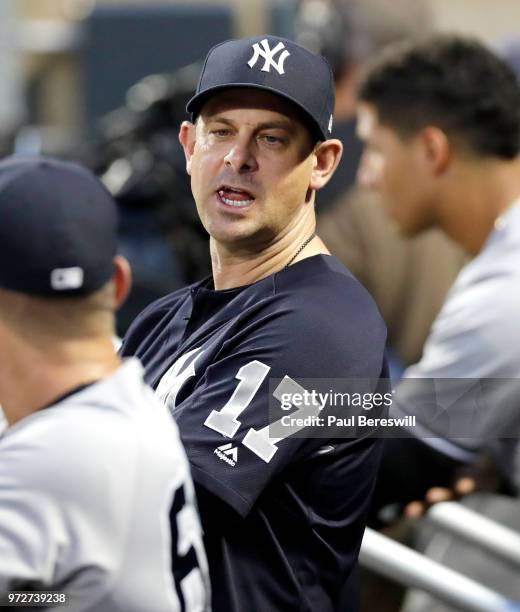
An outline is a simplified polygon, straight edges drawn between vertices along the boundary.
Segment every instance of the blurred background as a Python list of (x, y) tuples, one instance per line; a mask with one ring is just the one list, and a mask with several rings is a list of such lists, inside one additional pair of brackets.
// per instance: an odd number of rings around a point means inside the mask
[[(135, 286), (117, 321), (121, 336), (138, 312), (152, 300), (209, 274), (208, 238), (197, 217), (177, 135), (180, 122), (186, 118), (184, 107), (196, 87), (200, 64), (210, 47), (224, 39), (270, 33), (287, 37), (325, 55), (333, 68), (336, 86), (335, 136), (342, 138), (346, 152), (333, 181), (317, 196), (318, 231), (333, 253), (345, 263), (373, 295), (388, 326), (394, 378), (398, 379), (404, 368), (420, 359), (424, 341), (453, 281), (467, 259), (460, 249), (435, 229), (407, 241), (399, 236), (374, 195), (365, 193), (354, 185), (362, 148), (355, 134), (356, 83), (366, 63), (389, 43), (421, 37), (437, 30), (473, 34), (497, 49), (520, 75), (520, 1), (514, 0), (224, 0), (183, 2), (172, 0), (0, 0), (0, 154), (51, 155), (80, 161), (91, 167), (115, 197), (121, 210), (120, 251), (131, 261)], [(435, 604), (416, 592), (403, 603), (404, 589), (364, 574), (363, 611), (445, 612), (456, 608)], [(509, 542), (514, 566), (493, 564), (497, 589), (519, 600), (520, 538), (515, 549), (511, 533), (499, 535)], [(520, 530), (518, 507), (505, 506), (498, 523)], [(492, 574), (487, 565), (471, 550), (470, 554), (487, 578)], [(442, 564), (446, 543), (435, 541), (437, 558)], [(492, 608), (477, 605), (458, 609), (485, 611)], [(392, 535), (408, 543), (407, 531)], [(389, 551), (390, 559), (402, 554)]]
[[(160, 295), (208, 275), (207, 238), (196, 217), (177, 137), (179, 122), (185, 118), (184, 106), (196, 84), (198, 64), (212, 45), (224, 39), (270, 32), (295, 39), (326, 54), (332, 63), (338, 62), (338, 40), (346, 36), (356, 41), (348, 51), (358, 63), (383, 43), (365, 44), (363, 32), (376, 36), (387, 30), (396, 30), (396, 21), (408, 21), (406, 34), (435, 29), (474, 33), (494, 45), (502, 47), (515, 39), (520, 18), (520, 4), (515, 0), (451, 0), (415, 1), (416, 9), (399, 16), (392, 0), (351, 1), (353, 17), (347, 27), (338, 28), (326, 0), (231, 0), (182, 2), (169, 0), (1, 0), (0, 15), (0, 154), (48, 154), (81, 160), (95, 170), (120, 203), (122, 212), (121, 248), (134, 266), (135, 286), (130, 299), (119, 318), (120, 334), (143, 306)], [(344, 161), (334, 184), (319, 197), (319, 211), (325, 210), (353, 183), (361, 149), (352, 128), (341, 134), (348, 145)], [(348, 96), (341, 112), (351, 119)], [(398, 38), (403, 32), (395, 31), (392, 38)]]

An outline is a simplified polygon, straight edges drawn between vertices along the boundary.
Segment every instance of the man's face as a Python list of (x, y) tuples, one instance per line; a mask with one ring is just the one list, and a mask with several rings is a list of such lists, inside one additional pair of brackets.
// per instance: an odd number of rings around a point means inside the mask
[(181, 129), (181, 139), (185, 149), (193, 194), (202, 223), (211, 236), (218, 242), (239, 245), (243, 242), (251, 247), (257, 239), (259, 245), (282, 235), (298, 222), (303, 215), (314, 214), (310, 185), (314, 162), (313, 143), (310, 132), (296, 117), (290, 104), (278, 96), (259, 90), (243, 88), (227, 90), (213, 96), (204, 106), (195, 126), (189, 124)]
[(363, 186), (378, 192), (384, 207), (397, 224), (402, 234), (412, 236), (433, 225), (434, 221), (432, 184), (424, 160), (424, 146), (419, 137), (402, 138), (393, 128), (380, 124), (376, 111), (372, 105), (365, 103), (360, 103), (358, 110), (357, 132), (365, 146), (358, 173), (358, 182)]

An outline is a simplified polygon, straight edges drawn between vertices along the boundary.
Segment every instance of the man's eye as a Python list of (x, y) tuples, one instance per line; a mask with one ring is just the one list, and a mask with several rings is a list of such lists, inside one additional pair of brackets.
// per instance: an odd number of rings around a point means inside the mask
[(222, 129), (217, 129), (211, 130), (211, 134), (217, 137), (225, 137), (229, 135), (230, 134), (230, 130), (226, 128), (220, 128)]
[(271, 145), (275, 145), (280, 144), (284, 142), (283, 138), (267, 134), (260, 136), (260, 139), (264, 141), (267, 144)]

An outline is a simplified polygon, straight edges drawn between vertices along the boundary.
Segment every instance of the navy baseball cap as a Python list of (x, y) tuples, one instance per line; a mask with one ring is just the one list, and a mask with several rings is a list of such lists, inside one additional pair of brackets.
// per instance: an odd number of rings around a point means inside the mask
[(195, 95), (187, 104), (187, 110), (195, 120), (205, 102), (215, 93), (225, 89), (243, 87), (262, 89), (278, 95), (294, 103), (310, 121), (310, 128), (322, 141), (330, 138), (332, 130), (332, 118), (335, 100), (334, 82), (330, 66), (322, 56), (313, 53), (290, 40), (270, 35), (265, 35), (248, 39), (230, 40), (214, 46), (209, 52), (205, 61)]
[(95, 291), (112, 278), (114, 271), (113, 259), (116, 253), (118, 222), (117, 206), (111, 195), (91, 172), (77, 164), (44, 157), (24, 157), (12, 156), (0, 161), (0, 287), (25, 294), (47, 297), (87, 295)]

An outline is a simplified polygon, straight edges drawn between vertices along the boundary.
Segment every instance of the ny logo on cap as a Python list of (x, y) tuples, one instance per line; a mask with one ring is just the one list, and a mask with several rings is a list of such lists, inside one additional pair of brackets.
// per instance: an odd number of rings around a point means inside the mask
[[(263, 39), (260, 44), (256, 43), (252, 46), (254, 53), (248, 64), (249, 68), (253, 68), (261, 56), (265, 61), (261, 71), (270, 72), (271, 65), (280, 75), (284, 74), (284, 62), (290, 55), (289, 51), (286, 50), (285, 45), (281, 42), (273, 49), (271, 51), (268, 39)], [(283, 51), (279, 57), (277, 62), (274, 61), (274, 58), (282, 49)], [(263, 48), (259, 45), (261, 44)]]

